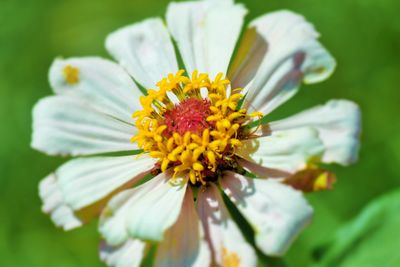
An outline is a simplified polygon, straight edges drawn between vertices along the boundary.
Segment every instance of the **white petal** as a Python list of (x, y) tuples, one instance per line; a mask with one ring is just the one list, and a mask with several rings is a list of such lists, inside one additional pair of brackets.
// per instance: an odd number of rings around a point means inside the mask
[(312, 216), (313, 211), (300, 192), (273, 180), (255, 179), (248, 178), (236, 173), (230, 172), (226, 172), (224, 176), (220, 181), (222, 187), (224, 191), (254, 229), (256, 245), (267, 255), (278, 256), (282, 256), (287, 250), (293, 241), (310, 221)]
[(39, 185), (39, 195), (43, 202), (42, 211), (50, 215), (52, 220), (58, 227), (62, 227), (65, 231), (80, 227), (83, 223), (83, 221), (75, 215), (73, 210), (69, 206), (65, 204), (62, 193), (56, 179), (55, 175), (51, 174), (42, 180)]
[(110, 116), (80, 100), (75, 97), (69, 96), (54, 96), (44, 98), (37, 103), (33, 110), (33, 126), (32, 147), (51, 155), (86, 155), (98, 153), (121, 151), (125, 151), (137, 149), (137, 145), (130, 142), (131, 137), (136, 134), (137, 130), (134, 126), (125, 123)]
[(243, 146), (236, 151), (236, 154), (247, 160), (252, 161), (265, 167), (293, 173), (306, 167), (309, 162), (320, 158), (324, 151), (324, 146), (318, 136), (318, 131), (312, 128), (301, 128), (283, 131), (274, 131), (271, 135), (243, 141), (242, 140)]
[(358, 106), (354, 102), (343, 100), (332, 100), (323, 105), (317, 106), (285, 119), (270, 123), (269, 126), (272, 131), (277, 131), (297, 128), (307, 126), (315, 127), (319, 131), (319, 136), (324, 144), (325, 150), (322, 160), (325, 164), (335, 162), (343, 165), (347, 165), (356, 161), (358, 157), (359, 145), (359, 137), (361, 129), (361, 114)]
[(130, 239), (118, 247), (113, 246), (103, 243), (100, 248), (100, 256), (101, 260), (105, 262), (108, 266), (113, 267), (139, 267), (146, 253), (146, 247), (147, 249), (146, 243), (136, 239)]
[[(335, 67), (335, 61), (327, 51), (321, 45), (317, 40), (319, 34), (315, 31), (314, 27), (301, 16), (288, 11), (279, 11), (261, 17), (250, 23), (250, 31), (256, 31), (257, 40), (252, 47), (251, 42), (244, 40), (243, 45), (248, 47), (240, 48), (244, 51), (252, 51), (259, 54), (263, 51), (267, 50), (266, 54), (261, 63), (255, 59), (254, 64), (250, 63), (245, 59), (240, 59), (235, 61), (243, 61), (245, 70), (237, 69), (231, 71), (237, 74), (232, 79), (232, 83), (234, 87), (246, 87), (244, 93), (247, 92), (246, 101), (247, 105), (266, 114), (270, 113), (274, 109), (287, 100), (296, 93), (302, 81), (309, 83), (319, 82), (327, 78), (333, 71)], [(247, 34), (247, 38), (254, 39), (254, 34)], [(260, 42), (260, 37), (264, 38), (267, 44)], [(249, 54), (248, 58), (255, 58)], [(247, 85), (242, 82), (249, 82)], [(239, 76), (244, 74), (246, 77)], [(268, 45), (268, 49), (264, 48)]]
[(143, 154), (141, 157), (133, 156), (107, 157), (96, 157), (75, 159), (68, 162), (56, 170), (55, 174), (59, 185), (63, 193), (65, 202), (75, 210), (79, 210), (100, 200), (109, 196), (117, 190), (129, 187), (133, 185), (139, 181), (153, 169), (157, 160)]
[(177, 221), (165, 234), (165, 238), (159, 245), (155, 261), (155, 266), (162, 267), (187, 267), (185, 266), (197, 267), (210, 266), (211, 254), (207, 243), (204, 238), (204, 233), (194, 206), (194, 202), (192, 190), (188, 187), (182, 206), (181, 213)]
[(232, 219), (223, 201), (217, 188), (213, 183), (205, 190), (200, 190), (198, 197), (198, 210), (199, 216), (202, 221), (205, 232), (206, 238), (212, 247), (213, 259), (218, 266), (238, 266), (249, 267), (257, 265), (257, 257), (254, 250), (246, 241), (237, 225)]
[[(132, 113), (141, 108), (139, 98), (142, 94), (136, 85), (126, 72), (118, 65), (108, 60), (96, 57), (85, 57), (81, 58), (56, 59), (51, 66), (49, 73), (49, 77), (50, 83), (53, 89), (57, 94), (76, 95), (83, 101), (91, 105), (97, 106), (103, 112), (127, 122), (132, 122)], [(77, 76), (78, 82), (73, 84), (66, 83), (65, 68), (68, 67), (77, 68), (78, 72)]]
[(243, 21), (247, 11), (242, 5), (236, 4), (229, 0), (205, 0), (195, 2), (171, 3), (168, 8), (166, 17), (170, 31), (176, 41), (187, 70), (190, 74), (195, 70), (208, 73), (212, 79), (217, 73), (222, 72), (226, 74), (228, 66), (242, 27)]
[(285, 171), (282, 170), (265, 167), (254, 162), (241, 158), (239, 158), (238, 161), (239, 165), (243, 167), (245, 169), (263, 178), (279, 178), (279, 179), (288, 177), (292, 175), (292, 173)]
[(74, 159), (61, 166), (52, 174), (42, 180), (39, 186), (39, 194), (43, 202), (43, 212), (51, 214), (52, 219), (56, 225), (62, 227), (66, 230), (69, 230), (80, 226), (99, 214), (104, 205), (111, 196), (124, 188), (131, 186), (137, 182), (152, 170), (156, 161), (148, 157), (144, 157), (138, 160), (133, 156), (126, 156), (124, 157), (106, 157)]
[(102, 215), (100, 222), (100, 231), (110, 245), (116, 245), (120, 244), (129, 238), (137, 238), (145, 240), (159, 241), (163, 239), (164, 232), (175, 223), (179, 215), (187, 184), (187, 178), (179, 177), (171, 178), (172, 174), (168, 172), (160, 174), (149, 181), (135, 188), (121, 192), (113, 198), (109, 202)]
[(106, 44), (106, 48), (117, 61), (143, 86), (147, 88), (154, 88), (157, 82), (170, 73), (174, 73), (178, 71), (178, 67), (175, 52), (168, 32), (161, 19), (157, 18), (153, 18), (120, 29), (112, 33), (107, 37)]
[(237, 51), (232, 63), (229, 68), (228, 76), (231, 81), (233, 88), (243, 88), (251, 82), (258, 70), (268, 50), (268, 44), (264, 37), (253, 27), (245, 30)]

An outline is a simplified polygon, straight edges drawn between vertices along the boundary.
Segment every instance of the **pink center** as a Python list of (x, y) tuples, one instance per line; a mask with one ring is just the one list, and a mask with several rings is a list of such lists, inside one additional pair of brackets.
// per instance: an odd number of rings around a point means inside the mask
[(207, 117), (211, 115), (210, 106), (210, 102), (207, 100), (195, 98), (189, 98), (180, 103), (181, 104), (176, 105), (174, 109), (168, 111), (164, 114), (165, 122), (168, 128), (167, 130), (170, 135), (175, 132), (182, 135), (189, 131), (196, 134), (201, 135), (204, 129), (209, 128), (214, 124), (206, 121)]

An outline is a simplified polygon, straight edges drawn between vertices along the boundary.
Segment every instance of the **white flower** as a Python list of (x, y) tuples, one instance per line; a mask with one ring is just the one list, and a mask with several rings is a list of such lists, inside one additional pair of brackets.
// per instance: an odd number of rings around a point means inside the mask
[[(214, 263), (220, 266), (257, 266), (256, 251), (246, 240), (224, 204), (220, 190), (232, 201), (254, 230), (256, 246), (267, 255), (283, 255), (299, 232), (309, 223), (313, 212), (300, 191), (315, 191), (329, 188), (334, 175), (318, 168), (317, 163), (335, 163), (346, 165), (356, 161), (359, 144), (360, 114), (357, 105), (347, 100), (335, 100), (285, 119), (260, 125), (256, 121), (262, 114), (267, 115), (297, 92), (302, 82), (313, 83), (326, 79), (335, 69), (335, 61), (318, 41), (318, 33), (303, 17), (289, 11), (280, 11), (265, 15), (251, 22), (245, 31), (236, 56), (231, 60), (247, 11), (244, 6), (229, 0), (205, 0), (196, 2), (170, 3), (166, 14), (167, 26), (157, 17), (121, 29), (109, 35), (105, 46), (119, 64), (97, 57), (56, 59), (50, 69), (50, 83), (56, 95), (42, 99), (34, 108), (32, 147), (50, 155), (89, 156), (70, 160), (41, 182), (40, 195), (44, 203), (43, 210), (50, 214), (55, 224), (67, 230), (78, 227), (100, 215), (99, 229), (104, 239), (100, 256), (108, 265), (118, 267), (139, 266), (151, 246), (156, 243), (155, 266), (207, 266)], [(189, 77), (179, 70), (171, 35), (176, 42)], [(130, 156), (113, 156), (103, 154), (122, 151)], [(135, 82), (150, 90), (145, 97)], [(138, 156), (131, 151), (139, 149), (142, 153)], [(248, 178), (248, 174), (255, 174), (257, 178)]]

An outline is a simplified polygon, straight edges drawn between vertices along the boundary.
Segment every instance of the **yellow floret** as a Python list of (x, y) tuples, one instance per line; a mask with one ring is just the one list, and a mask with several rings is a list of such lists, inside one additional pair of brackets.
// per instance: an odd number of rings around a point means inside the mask
[[(208, 75), (194, 71), (191, 78), (184, 76), (182, 70), (175, 74), (171, 74), (157, 83), (158, 90), (148, 90), (148, 95), (139, 98), (144, 110), (135, 112), (133, 116), (136, 120), (138, 134), (131, 139), (132, 142), (137, 142), (140, 148), (149, 153), (151, 157), (159, 159), (161, 172), (164, 172), (172, 166), (175, 174), (186, 171), (192, 184), (200, 183), (205, 184), (204, 170), (216, 172), (218, 168), (218, 162), (223, 161), (225, 156), (231, 156), (238, 147), (242, 146), (242, 142), (238, 138), (238, 133), (252, 117), (261, 116), (258, 112), (248, 115), (246, 109), (236, 110), (242, 97), (240, 88), (231, 91), (231, 95), (226, 94), (231, 82), (220, 73), (215, 77), (214, 81), (210, 81)], [(211, 114), (205, 120), (213, 125), (210, 129), (206, 128), (201, 134), (192, 133), (188, 131), (182, 135), (176, 132), (168, 133), (168, 127), (164, 122), (163, 114), (168, 110), (172, 110), (174, 106), (167, 93), (174, 93), (181, 102), (190, 98), (202, 99), (199, 91), (203, 88), (207, 89), (210, 105), (209, 109)]]

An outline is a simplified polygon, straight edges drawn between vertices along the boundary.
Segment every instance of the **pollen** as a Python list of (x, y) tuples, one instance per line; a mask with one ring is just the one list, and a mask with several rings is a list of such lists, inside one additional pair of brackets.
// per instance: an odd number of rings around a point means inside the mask
[(239, 256), (235, 253), (234, 252), (230, 252), (224, 247), (223, 246), (222, 252), (222, 256), (223, 260), (222, 265), (224, 267), (239, 267), (240, 265), (240, 260)]
[(72, 65), (66, 65), (63, 70), (64, 78), (66, 83), (72, 85), (77, 84), (79, 81), (79, 68), (71, 66)]
[[(243, 97), (240, 87), (231, 91), (230, 81), (224, 77), (222, 73), (218, 74), (214, 80), (210, 80), (208, 75), (194, 71), (190, 77), (185, 76), (183, 69), (175, 74), (171, 74), (157, 83), (158, 90), (151, 89), (147, 90), (147, 95), (139, 98), (143, 109), (132, 114), (138, 131), (137, 135), (132, 137), (131, 142), (137, 142), (138, 146), (152, 157), (159, 159), (159, 169), (163, 172), (172, 167), (175, 176), (179, 173), (187, 173), (191, 184), (196, 185), (206, 184), (217, 179), (223, 170), (228, 169), (232, 170), (237, 166), (234, 154), (236, 149), (242, 145), (240, 139), (246, 138), (247, 126), (255, 117), (260, 117), (259, 113), (247, 114), (247, 110), (240, 107), (240, 102)], [(207, 94), (203, 96), (202, 90), (206, 90)], [(179, 100), (173, 102), (171, 98)]]
[(328, 172), (322, 172), (315, 180), (313, 186), (313, 191), (320, 191), (324, 190), (331, 189), (334, 182), (335, 182), (335, 178), (334, 175)]

